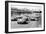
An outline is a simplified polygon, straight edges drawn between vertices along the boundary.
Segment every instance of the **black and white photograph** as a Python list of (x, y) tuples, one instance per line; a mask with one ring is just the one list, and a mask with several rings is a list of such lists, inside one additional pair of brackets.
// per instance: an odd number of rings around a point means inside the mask
[(35, 30), (33, 31), (38, 30), (43, 30), (44, 28), (44, 5), (43, 4), (39, 4), (31, 3), (32, 2), (28, 3), (24, 3), (14, 2), (9, 2), (8, 5), (8, 31), (10, 32), (23, 31), (31, 31)]

